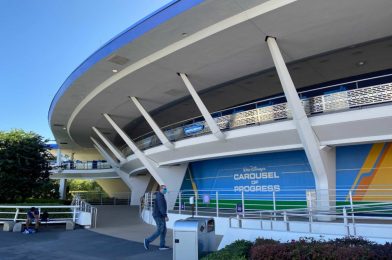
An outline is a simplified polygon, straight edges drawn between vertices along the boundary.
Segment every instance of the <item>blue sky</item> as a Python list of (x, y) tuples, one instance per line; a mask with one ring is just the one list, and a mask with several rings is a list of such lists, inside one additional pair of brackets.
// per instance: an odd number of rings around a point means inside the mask
[(51, 101), (63, 82), (73, 70), (91, 54), (113, 37), (147, 15), (171, 1), (172, 0), (150, 0), (146, 1), (126, 0), (0, 0), (0, 130), (7, 131), (16, 128), (35, 132), (48, 139), (53, 139), (48, 123), (47, 115)]

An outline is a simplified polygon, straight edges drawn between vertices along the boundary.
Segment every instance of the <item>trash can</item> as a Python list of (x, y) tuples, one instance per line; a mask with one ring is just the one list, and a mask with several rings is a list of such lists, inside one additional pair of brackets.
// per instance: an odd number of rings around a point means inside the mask
[(184, 259), (191, 260), (196, 260), (215, 250), (216, 249), (215, 234), (215, 223), (213, 218), (188, 218), (184, 220), (179, 220), (174, 223), (173, 230), (173, 260), (180, 260)]

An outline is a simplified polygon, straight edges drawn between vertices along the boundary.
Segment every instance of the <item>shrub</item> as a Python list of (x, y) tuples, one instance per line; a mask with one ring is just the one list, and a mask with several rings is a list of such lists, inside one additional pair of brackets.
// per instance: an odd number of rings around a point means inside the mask
[(29, 198), (25, 200), (25, 204), (30, 204), (34, 205), (43, 204), (43, 205), (52, 204), (56, 205), (63, 204), (61, 200), (57, 199), (45, 198)]
[(249, 250), (253, 244), (252, 242), (244, 240), (238, 240), (227, 246), (226, 247), (218, 251), (208, 255), (201, 259), (208, 260), (243, 260), (248, 259), (249, 255)]
[(268, 244), (264, 245), (260, 244), (251, 248), (250, 253), (250, 259), (267, 259), (265, 260), (274, 259), (292, 259), (292, 254), (289, 249), (285, 244), (281, 244), (277, 243), (278, 244)]
[(392, 259), (392, 245), (388, 243), (384, 245), (379, 245), (361, 238), (349, 237), (329, 241), (321, 240), (316, 240), (312, 238), (302, 238), (297, 241), (293, 241), (286, 243), (278, 244), (266, 239), (264, 245), (262, 239), (256, 240), (255, 244), (250, 251), (250, 259), (333, 259), (388, 259)]
[(262, 245), (276, 244), (278, 244), (281, 242), (272, 239), (258, 238), (257, 238), (254, 243), (255, 246), (263, 244)]
[(343, 259), (347, 260), (368, 259), (392, 259), (392, 243), (387, 243), (384, 245), (376, 244), (362, 238), (350, 237), (340, 238), (328, 241), (305, 237), (297, 241), (293, 240), (287, 243), (283, 243), (270, 239), (259, 238), (253, 243), (243, 240), (238, 240), (219, 251), (206, 256), (203, 260), (226, 260), (249, 259), (253, 260), (266, 259), (302, 259), (306, 260), (315, 259)]

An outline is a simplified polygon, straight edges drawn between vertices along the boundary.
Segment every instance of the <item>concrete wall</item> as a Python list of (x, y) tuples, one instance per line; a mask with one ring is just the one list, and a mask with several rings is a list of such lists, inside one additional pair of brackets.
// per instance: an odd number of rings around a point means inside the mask
[[(260, 237), (269, 238), (283, 242), (289, 241), (293, 239), (297, 240), (302, 237), (312, 237), (316, 239), (323, 239), (328, 240), (343, 237), (347, 235), (347, 227), (340, 223), (317, 222), (313, 222), (312, 227), (312, 232), (309, 231), (309, 222), (289, 222), (289, 225), (282, 221), (273, 221), (248, 219), (242, 220), (242, 228), (238, 228), (238, 221), (233, 218), (230, 228), (229, 218), (221, 217), (213, 217), (215, 221), (215, 234), (224, 236), (220, 244), (218, 250), (239, 239), (243, 239), (253, 241)], [(356, 236), (361, 236), (371, 241), (382, 244), (388, 242), (392, 242), (392, 227), (388, 224), (371, 224), (364, 223), (355, 225), (355, 232), (351, 223), (348, 227), (351, 236), (356, 232)], [(170, 213), (167, 227), (172, 229), (177, 220), (185, 219), (191, 217), (190, 215), (178, 214)], [(143, 210), (142, 218), (148, 224), (155, 225), (155, 222), (149, 210)]]
[[(73, 155), (73, 159), (76, 160), (85, 161), (100, 160), (104, 160), (104, 159), (100, 153), (95, 149), (85, 149), (73, 150), (67, 149), (63, 149), (62, 148), (61, 153), (63, 156), (65, 155), (69, 157), (70, 158), (72, 158), (72, 153)], [(56, 149), (52, 149), (54, 150), (50, 150), (51, 154), (52, 154), (57, 157), (57, 154), (58, 150)]]
[(129, 197), (129, 193), (131, 192), (127, 185), (120, 179), (97, 179), (96, 181), (108, 195), (113, 197), (114, 196), (118, 198), (127, 198)]

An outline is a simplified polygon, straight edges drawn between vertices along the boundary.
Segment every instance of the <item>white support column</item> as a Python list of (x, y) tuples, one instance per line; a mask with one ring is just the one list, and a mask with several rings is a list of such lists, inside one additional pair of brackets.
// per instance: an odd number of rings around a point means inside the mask
[(150, 182), (151, 177), (150, 173), (145, 175), (131, 176), (129, 178), (131, 186), (131, 205), (140, 205), (140, 198), (146, 193), (149, 182)]
[(152, 162), (136, 145), (127, 135), (112, 119), (108, 114), (104, 114), (104, 116), (125, 142), (131, 149), (136, 156), (161, 186), (164, 182), (157, 172), (156, 169), (152, 163)]
[(113, 168), (116, 172), (120, 178), (128, 187), (131, 191), (131, 196), (133, 196), (132, 193), (134, 188), (135, 188), (130, 179), (128, 174), (123, 171), (119, 168), (119, 166), (109, 155), (101, 145), (94, 140), (92, 141), (95, 143), (95, 147), (107, 161), (111, 164)]
[[(59, 186), (59, 198), (63, 200), (67, 199), (66, 198), (66, 179), (60, 179)], [(61, 150), (59, 147), (57, 150), (56, 159), (56, 163), (59, 168), (58, 169), (60, 173), (61, 169), (61, 167), (60, 169), (62, 163)]]
[(104, 114), (104, 116), (121, 137), (130, 148), (156, 181), (161, 185), (165, 184), (168, 188), (169, 191), (172, 191), (167, 200), (168, 204), (168, 208), (171, 209), (174, 207), (176, 199), (175, 195), (179, 192), (188, 164), (178, 165), (180, 166), (157, 167), (155, 163), (144, 154), (134, 143), (127, 135), (112, 119), (108, 114)]
[(179, 75), (183, 81), (189, 92), (192, 97), (205, 120), (214, 136), (218, 139), (221, 140), (225, 139), (225, 136), (220, 129), (215, 120), (214, 120), (204, 104), (189, 80), (186, 74), (182, 73), (179, 73)]
[(335, 149), (321, 149), (319, 139), (315, 134), (309, 121), (288, 70), (280, 51), (275, 38), (271, 37), (267, 37), (266, 40), (269, 48), (287, 100), (288, 105), (292, 112), (293, 118), (295, 124), (301, 141), (315, 178), (317, 193), (317, 208), (321, 210), (328, 210), (334, 205), (336, 184), (336, 156)]
[[(59, 147), (57, 150), (56, 158), (56, 162), (57, 166), (60, 167), (62, 163), (61, 150)], [(59, 168), (57, 168), (59, 169), (61, 168)]]
[(113, 160), (110, 156), (105, 150), (96, 140), (92, 139), (95, 145), (95, 147), (105, 159), (105, 160), (109, 162), (122, 181), (126, 184), (131, 191), (131, 196), (133, 196), (133, 190), (135, 187), (132, 183), (130, 179), (128, 174), (121, 170), (120, 169), (118, 163)]
[(119, 164), (115, 161), (113, 159), (99, 143), (93, 138), (92, 139), (93, 142), (95, 147), (98, 151), (105, 159), (113, 168), (118, 168), (119, 166)]
[(142, 115), (146, 120), (155, 133), (158, 137), (164, 146), (165, 146), (169, 149), (174, 149), (174, 145), (169, 140), (154, 120), (144, 108), (141, 104), (136, 97), (130, 97), (130, 98), (138, 109)]
[(66, 198), (66, 193), (67, 181), (64, 177), (63, 179), (60, 179), (59, 187), (59, 191), (60, 199), (65, 200)]
[[(122, 152), (117, 149), (118, 148), (114, 146), (112, 142), (105, 137), (96, 127), (92, 127), (92, 128), (95, 132), (106, 145), (112, 152), (120, 162), (124, 162), (125, 160), (125, 158)], [(91, 138), (93, 139), (92, 136)]]

